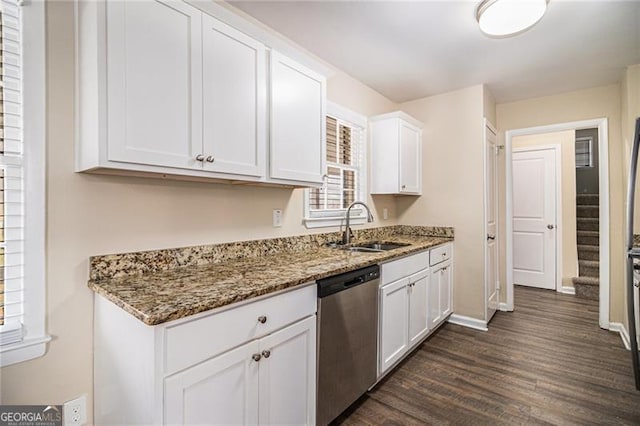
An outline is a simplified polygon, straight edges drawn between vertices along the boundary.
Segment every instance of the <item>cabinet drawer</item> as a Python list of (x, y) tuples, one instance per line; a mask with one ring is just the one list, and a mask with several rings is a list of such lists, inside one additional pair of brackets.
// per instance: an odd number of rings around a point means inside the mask
[[(187, 322), (167, 327), (164, 331), (164, 374), (168, 375), (202, 361), (255, 338), (263, 336), (316, 312), (317, 291), (315, 285), (310, 285), (303, 288), (246, 304)], [(265, 316), (266, 320), (263, 324), (257, 318)]]
[(442, 245), (435, 248), (430, 251), (430, 266), (432, 266), (447, 260), (451, 258), (452, 250), (452, 244), (449, 243)]
[(383, 285), (418, 272), (427, 267), (429, 263), (429, 251), (425, 251), (386, 263), (381, 265), (381, 284)]

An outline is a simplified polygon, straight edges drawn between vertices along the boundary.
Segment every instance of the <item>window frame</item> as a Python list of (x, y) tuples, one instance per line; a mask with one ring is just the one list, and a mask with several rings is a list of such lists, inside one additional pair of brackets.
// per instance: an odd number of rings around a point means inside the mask
[[(575, 144), (582, 143), (588, 143), (588, 152), (589, 160), (587, 165), (578, 165), (576, 160), (576, 169), (593, 168), (594, 166), (594, 161), (593, 148), (594, 138), (591, 136), (585, 136), (583, 137), (577, 137), (575, 140)], [(573, 155), (578, 156), (577, 149), (576, 149)]]
[[(367, 155), (368, 141), (368, 121), (367, 117), (335, 103), (327, 100), (326, 111), (326, 115), (345, 123), (360, 128), (361, 134), (359, 150), (362, 160), (357, 175), (356, 180), (358, 183), (354, 200), (359, 201), (366, 202), (368, 194), (368, 159)], [(305, 226), (310, 229), (315, 228), (341, 226), (345, 218), (346, 208), (326, 210), (322, 211), (312, 211), (310, 207), (310, 190), (305, 188), (304, 195), (304, 217), (303, 221)], [(368, 220), (364, 209), (360, 208), (354, 208), (351, 213), (350, 222), (351, 225), (363, 224)]]
[(17, 2), (22, 14), (22, 55), (23, 85), (22, 89), (23, 101), (23, 181), (25, 211), (24, 218), (24, 253), (23, 296), (23, 339), (19, 342), (0, 346), (0, 367), (36, 358), (45, 354), (50, 337), (45, 331), (45, 258), (46, 204), (45, 200), (46, 158), (46, 49), (45, 2), (36, 1), (21, 4)]

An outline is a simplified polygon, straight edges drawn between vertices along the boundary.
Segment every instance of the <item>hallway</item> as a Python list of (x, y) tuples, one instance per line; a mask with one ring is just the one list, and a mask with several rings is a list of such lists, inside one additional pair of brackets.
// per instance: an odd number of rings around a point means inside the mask
[(446, 325), (426, 342), (369, 394), (363, 397), (337, 420), (337, 424), (472, 424), (640, 424), (640, 394), (633, 385), (630, 356), (617, 333), (601, 330), (598, 326), (598, 302), (551, 291), (515, 286), (515, 313), (497, 312), (486, 333), (450, 324)]

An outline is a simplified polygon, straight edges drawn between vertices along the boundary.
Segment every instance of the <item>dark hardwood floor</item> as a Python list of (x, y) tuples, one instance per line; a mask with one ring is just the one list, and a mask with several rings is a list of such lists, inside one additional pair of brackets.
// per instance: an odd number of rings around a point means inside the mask
[(368, 424), (373, 425), (462, 424), (466, 425), (525, 424), (585, 425), (590, 424), (640, 424), (640, 392), (635, 390), (631, 369), (630, 355), (623, 345), (619, 334), (599, 329), (597, 302), (544, 290), (516, 286), (514, 313), (497, 312), (490, 324), (488, 332), (481, 332), (447, 323), (415, 351), (371, 392), (360, 399), (336, 420), (336, 424), (353, 425)]

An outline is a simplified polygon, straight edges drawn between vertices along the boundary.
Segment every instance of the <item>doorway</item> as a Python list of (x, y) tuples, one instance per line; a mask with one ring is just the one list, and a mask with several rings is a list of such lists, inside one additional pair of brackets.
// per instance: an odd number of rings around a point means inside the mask
[(608, 122), (606, 118), (548, 125), (530, 128), (510, 130), (505, 133), (506, 173), (506, 302), (500, 306), (501, 309), (510, 311), (514, 309), (514, 262), (513, 251), (514, 247), (513, 234), (513, 169), (512, 165), (513, 155), (513, 139), (519, 136), (566, 131), (574, 132), (581, 129), (598, 128), (599, 149), (598, 156), (599, 165), (598, 178), (600, 193), (598, 204), (600, 245), (598, 255), (600, 268), (599, 273), (600, 284), (599, 293), (599, 324), (601, 328), (609, 329), (609, 197), (608, 142)]

